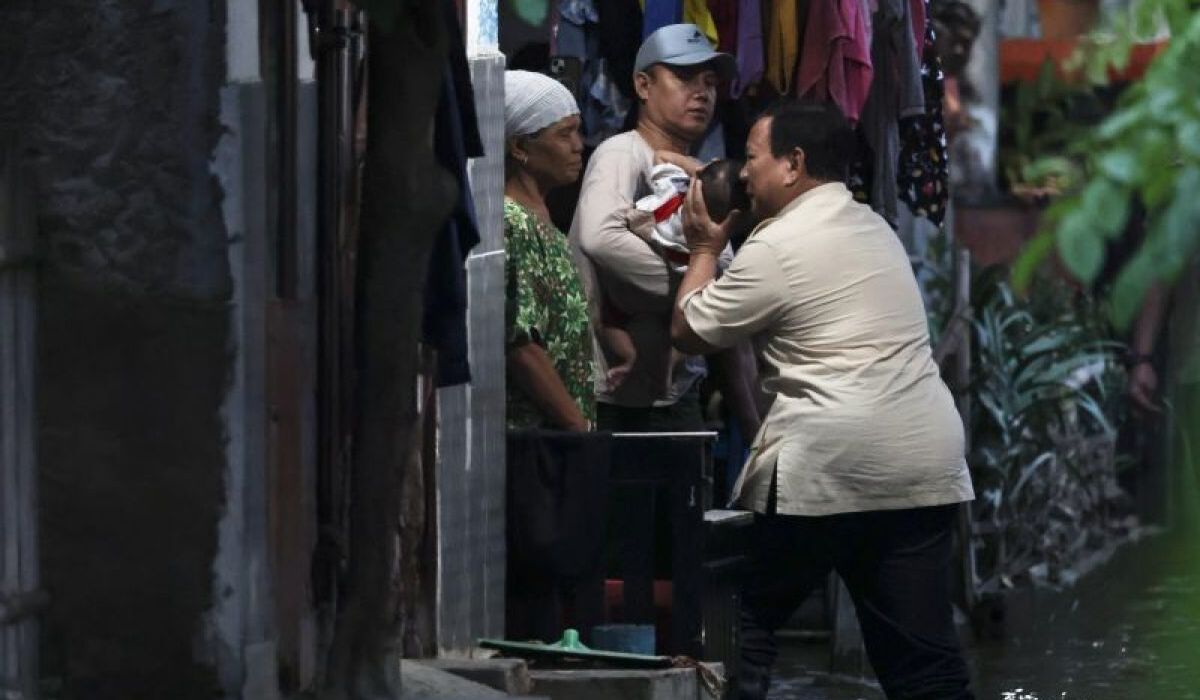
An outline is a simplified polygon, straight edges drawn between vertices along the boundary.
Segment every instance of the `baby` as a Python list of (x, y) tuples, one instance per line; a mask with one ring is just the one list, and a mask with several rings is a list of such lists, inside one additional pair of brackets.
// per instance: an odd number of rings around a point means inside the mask
[[(635, 202), (635, 209), (647, 215), (630, 217), (631, 231), (650, 244), (676, 272), (685, 272), (690, 254), (683, 231), (681, 211), (690, 182), (688, 174), (676, 164), (663, 163), (652, 167), (649, 176), (652, 193)], [(737, 160), (719, 160), (708, 164), (696, 173), (701, 182), (704, 201), (710, 217), (720, 224), (735, 210), (748, 211), (749, 201), (743, 184), (738, 177), (743, 165)], [(606, 378), (611, 390), (619, 387), (631, 370), (636, 360), (637, 352), (626, 326), (628, 320), (609, 303), (604, 303), (599, 335), (607, 352), (619, 361), (611, 365)], [(669, 389), (673, 369), (681, 358), (680, 353), (671, 349), (668, 365), (664, 369), (665, 384)], [(727, 268), (733, 257), (732, 247), (728, 243), (718, 262), (720, 269)]]

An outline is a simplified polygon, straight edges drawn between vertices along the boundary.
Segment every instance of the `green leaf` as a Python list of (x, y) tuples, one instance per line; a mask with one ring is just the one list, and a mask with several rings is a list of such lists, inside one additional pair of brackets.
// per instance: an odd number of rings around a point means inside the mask
[(1049, 256), (1055, 246), (1055, 237), (1052, 231), (1043, 230), (1027, 243), (1012, 269), (1012, 285), (1019, 293), (1023, 294), (1027, 292), (1036, 271)]
[(1176, 174), (1173, 168), (1157, 168), (1150, 170), (1146, 181), (1141, 188), (1142, 199), (1148, 209), (1153, 210), (1160, 208), (1173, 192), (1176, 178)]
[(1129, 191), (1104, 178), (1098, 178), (1089, 184), (1083, 194), (1082, 204), (1083, 210), (1091, 213), (1091, 218), (1108, 239), (1114, 239), (1124, 231), (1129, 213)]
[(1066, 216), (1057, 232), (1057, 245), (1060, 257), (1068, 269), (1080, 281), (1091, 282), (1102, 267), (1104, 252), (1103, 244), (1098, 231), (1089, 224), (1086, 212), (1082, 209)]
[(1140, 167), (1137, 156), (1131, 151), (1124, 149), (1120, 149), (1107, 152), (1101, 156), (1098, 164), (1102, 173), (1118, 183), (1128, 185), (1133, 184), (1140, 172)]
[(1096, 131), (1098, 137), (1105, 140), (1113, 140), (1124, 132), (1137, 129), (1146, 116), (1141, 104), (1136, 104), (1131, 107), (1119, 110), (1103, 121)]
[(1185, 123), (1180, 126), (1177, 133), (1177, 139), (1181, 153), (1186, 156), (1193, 158), (1200, 158), (1200, 121), (1193, 120)]
[(1127, 329), (1139, 311), (1146, 293), (1157, 278), (1149, 252), (1144, 246), (1119, 273), (1113, 288), (1112, 297), (1112, 313), (1114, 324), (1121, 330)]

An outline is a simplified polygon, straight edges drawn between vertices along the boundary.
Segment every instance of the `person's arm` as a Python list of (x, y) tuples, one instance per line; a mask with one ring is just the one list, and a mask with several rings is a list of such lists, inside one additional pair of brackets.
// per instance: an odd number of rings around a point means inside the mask
[(637, 184), (642, 174), (636, 169), (636, 160), (618, 149), (606, 150), (602, 148), (594, 156), (583, 182), (572, 230), (578, 248), (603, 275), (604, 293), (625, 313), (668, 313), (672, 300), (672, 281), (669, 266), (654, 249), (630, 230), (627, 212), (633, 208)]
[(1148, 291), (1140, 313), (1136, 320), (1130, 347), (1131, 353), (1127, 387), (1131, 398), (1137, 407), (1156, 414), (1162, 410), (1155, 400), (1158, 387), (1158, 377), (1151, 360), (1165, 313), (1168, 297), (1168, 291), (1162, 284), (1156, 284)]
[(719, 226), (708, 215), (698, 181), (693, 181), (684, 208), (684, 232), (692, 252), (687, 273), (681, 283), (671, 325), (673, 344), (682, 351), (710, 353), (716, 349), (730, 347), (768, 327), (775, 321), (789, 295), (788, 284), (774, 248), (756, 235), (744, 244), (728, 269), (719, 279), (715, 279), (719, 254), (726, 244), (729, 233), (740, 221), (742, 212), (734, 212)]
[(507, 363), (510, 376), (524, 394), (530, 398), (550, 424), (566, 430), (587, 431), (589, 426), (578, 406), (566, 388), (549, 357), (541, 346), (532, 341), (508, 349)]
[(624, 381), (630, 373), (637, 358), (637, 352), (632, 337), (626, 329), (621, 327), (602, 323), (599, 327), (597, 334), (606, 351), (616, 358), (619, 362), (609, 366), (606, 378), (610, 390), (616, 390)]
[(698, 336), (687, 321), (683, 311), (685, 299), (713, 281), (717, 275), (720, 257), (728, 242), (729, 232), (736, 217), (731, 214), (722, 225), (717, 225), (708, 214), (699, 179), (692, 178), (683, 209), (683, 230), (690, 252), (689, 264), (677, 293), (677, 302), (672, 309), (671, 336), (673, 345), (682, 352), (696, 354), (710, 354), (719, 349)]

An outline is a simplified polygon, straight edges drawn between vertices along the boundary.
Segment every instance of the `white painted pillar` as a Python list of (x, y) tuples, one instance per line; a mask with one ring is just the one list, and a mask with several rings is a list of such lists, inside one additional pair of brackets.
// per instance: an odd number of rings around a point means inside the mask
[(470, 161), (468, 169), (481, 240), (467, 258), (469, 359), (473, 378), (471, 385), (444, 389), (439, 392), (438, 553), (437, 645), (440, 655), (469, 656), (478, 637), (503, 637), (506, 560), (505, 531), (505, 468), (504, 259), (502, 222), (504, 177), (503, 168), (503, 74), (506, 60), (499, 50), (497, 0), (466, 0), (465, 40), (485, 156)]

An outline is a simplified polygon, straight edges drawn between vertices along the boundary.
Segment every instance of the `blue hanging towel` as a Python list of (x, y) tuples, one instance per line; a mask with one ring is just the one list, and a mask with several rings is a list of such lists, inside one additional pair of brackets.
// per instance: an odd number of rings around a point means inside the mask
[(683, 0), (645, 0), (643, 20), (643, 40), (661, 27), (682, 22), (683, 14)]

